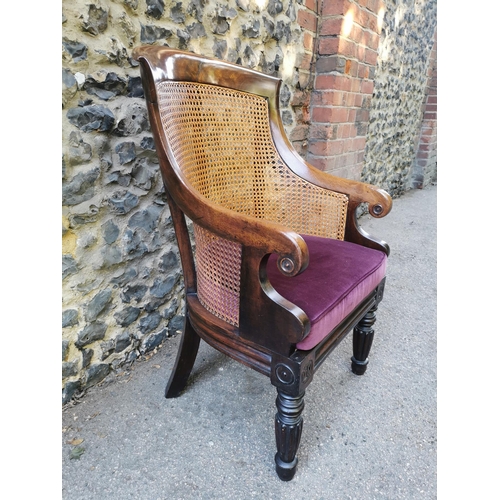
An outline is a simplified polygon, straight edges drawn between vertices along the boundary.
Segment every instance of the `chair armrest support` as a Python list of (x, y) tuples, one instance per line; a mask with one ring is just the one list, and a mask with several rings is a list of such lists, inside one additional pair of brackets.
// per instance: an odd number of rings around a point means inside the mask
[(381, 218), (389, 214), (392, 208), (392, 198), (386, 191), (368, 183), (337, 177), (331, 174), (327, 174), (304, 162), (308, 169), (308, 180), (321, 187), (348, 195), (349, 201), (344, 240), (382, 251), (388, 256), (390, 252), (389, 246), (386, 242), (371, 235), (364, 230), (359, 226), (358, 219), (357, 208), (363, 203), (367, 203), (369, 214), (375, 218)]
[(298, 154), (289, 141), (284, 129), (279, 112), (278, 95), (274, 101), (270, 101), (270, 123), (272, 136), (276, 147), (283, 160), (293, 172), (307, 181), (319, 187), (347, 195), (351, 203), (358, 205), (362, 203), (368, 203), (368, 208), (371, 215), (377, 218), (383, 217), (390, 212), (392, 205), (392, 198), (387, 192), (375, 186), (358, 181), (338, 177), (320, 170), (307, 162)]
[(389, 246), (383, 241), (369, 235), (357, 224), (357, 209), (360, 204), (367, 203), (369, 213), (376, 218), (384, 217), (389, 213), (392, 207), (392, 198), (386, 191), (367, 183), (338, 177), (320, 170), (305, 161), (295, 150), (287, 138), (279, 113), (279, 105), (278, 96), (270, 102), (270, 123), (272, 136), (276, 147), (282, 159), (293, 172), (305, 180), (321, 188), (345, 194), (349, 198), (348, 211), (345, 232), (345, 240), (383, 251), (389, 256)]
[(245, 247), (255, 248), (262, 256), (272, 253), (278, 254), (278, 268), (284, 275), (294, 276), (304, 271), (309, 263), (309, 254), (307, 246), (304, 240), (299, 234), (280, 224), (239, 213), (213, 203), (185, 186), (180, 187), (181, 181), (176, 176), (168, 181), (172, 189), (169, 193), (181, 210), (195, 223), (221, 237), (238, 243)]
[(345, 194), (349, 197), (349, 201), (357, 206), (362, 203), (367, 203), (369, 212), (373, 217), (378, 218), (386, 216), (390, 211), (392, 207), (392, 198), (387, 192), (373, 185), (354, 180), (342, 178), (321, 171), (308, 163), (304, 162), (307, 166), (309, 171), (309, 181), (323, 188)]
[[(248, 340), (263, 346), (274, 352), (287, 353), (293, 345), (300, 341), (309, 333), (310, 327), (309, 319), (301, 309), (282, 297), (274, 289), (267, 278), (266, 265), (270, 253), (278, 253), (278, 269), (286, 276), (293, 277), (305, 270), (309, 262), (309, 253), (307, 245), (301, 236), (280, 224), (241, 214), (215, 204), (193, 191), (176, 187), (174, 182), (181, 182), (173, 179), (173, 188), (169, 195), (180, 209), (195, 223), (222, 238), (242, 244), (240, 312), (239, 335)], [(262, 316), (268, 318), (264, 326), (261, 320)]]
[(385, 217), (392, 209), (392, 197), (384, 190), (370, 184), (354, 180), (338, 177), (322, 171), (305, 161), (295, 150), (289, 141), (284, 131), (277, 109), (278, 103), (270, 106), (271, 112), (271, 128), (274, 141), (279, 154), (287, 165), (293, 172), (307, 181), (323, 189), (345, 194), (349, 199), (344, 240), (383, 251), (389, 256), (390, 249), (387, 243), (370, 235), (359, 226), (357, 219), (357, 209), (360, 204), (367, 203), (369, 213), (376, 218)]

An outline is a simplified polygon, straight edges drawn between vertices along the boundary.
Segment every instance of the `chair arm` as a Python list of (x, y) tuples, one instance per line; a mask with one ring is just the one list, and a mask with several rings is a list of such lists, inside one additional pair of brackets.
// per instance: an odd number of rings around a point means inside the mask
[(386, 216), (390, 211), (392, 207), (392, 198), (386, 191), (373, 185), (354, 180), (338, 177), (321, 171), (308, 163), (304, 162), (308, 168), (308, 180), (319, 187), (345, 194), (349, 197), (349, 202), (358, 205), (362, 203), (367, 203), (369, 212), (373, 217), (380, 218)]
[(381, 218), (389, 214), (392, 208), (392, 197), (385, 191), (377, 187), (367, 183), (341, 178), (322, 172), (308, 164), (309, 170), (309, 177), (311, 181), (327, 189), (343, 193), (347, 195), (349, 199), (344, 239), (357, 244), (382, 251), (389, 257), (390, 252), (390, 248), (387, 242), (367, 233), (363, 228), (359, 226), (357, 209), (360, 204), (367, 203), (369, 214), (376, 218)]
[(392, 198), (386, 191), (367, 183), (338, 177), (323, 172), (304, 162), (307, 168), (307, 179), (311, 182), (325, 189), (342, 193), (348, 196), (349, 200), (344, 239), (351, 242), (371, 248), (383, 251), (388, 257), (390, 253), (390, 247), (386, 242), (366, 232), (358, 223), (358, 218), (357, 209), (360, 204), (367, 203), (369, 214), (376, 218), (381, 218), (389, 214), (392, 208)]
[(330, 191), (346, 194), (349, 198), (350, 205), (357, 206), (361, 203), (368, 203), (368, 208), (371, 215), (377, 218), (383, 217), (390, 212), (392, 205), (392, 198), (387, 192), (375, 186), (358, 181), (338, 177), (320, 170), (307, 162), (298, 154), (289, 141), (284, 129), (279, 113), (279, 104), (277, 98), (270, 102), (271, 131), (276, 148), (286, 165), (296, 174), (312, 184)]
[(309, 254), (307, 246), (304, 240), (300, 235), (281, 224), (266, 220), (260, 219), (233, 211), (212, 202), (184, 184), (178, 176), (171, 176), (166, 184), (170, 186), (169, 193), (181, 210), (195, 223), (221, 237), (238, 243), (245, 247), (253, 248), (263, 256), (272, 253), (278, 253), (278, 266), (283, 275), (294, 276), (305, 270), (309, 262)]
[(275, 105), (271, 110), (272, 119), (271, 124), (271, 130), (276, 147), (281, 157), (286, 164), (295, 174), (314, 185), (325, 190), (344, 194), (349, 198), (344, 239), (361, 245), (380, 250), (389, 255), (390, 251), (387, 243), (368, 234), (358, 225), (357, 216), (357, 209), (360, 204), (367, 203), (369, 213), (376, 218), (384, 217), (389, 213), (392, 207), (392, 198), (386, 191), (367, 183), (338, 177), (320, 170), (308, 163), (297, 153), (288, 140), (285, 133)]
[(280, 224), (256, 218), (232, 211), (214, 203), (185, 186), (181, 189), (182, 181), (178, 176), (173, 176), (166, 185), (170, 186), (169, 195), (180, 210), (195, 223), (222, 238), (242, 244), (240, 307), (238, 335), (253, 343), (264, 346), (273, 351), (285, 353), (289, 351), (291, 345), (300, 341), (308, 334), (310, 327), (309, 319), (302, 310), (279, 295), (270, 284), (267, 277), (266, 264), (270, 253), (278, 253), (278, 268), (284, 275), (292, 277), (305, 270), (309, 262), (309, 253), (307, 245), (301, 236)]

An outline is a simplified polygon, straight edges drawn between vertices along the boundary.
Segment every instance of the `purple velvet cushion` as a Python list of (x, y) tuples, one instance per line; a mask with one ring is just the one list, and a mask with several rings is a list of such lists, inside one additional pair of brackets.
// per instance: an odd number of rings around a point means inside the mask
[(311, 349), (324, 339), (380, 282), (385, 276), (387, 255), (381, 251), (370, 249), (353, 243), (314, 236), (302, 235), (309, 249), (310, 260), (307, 269), (299, 275), (292, 278), (282, 275), (276, 265), (277, 258), (276, 253), (270, 256), (267, 266), (269, 280), (278, 293), (302, 309), (311, 320), (311, 328), (308, 336), (296, 345), (298, 349), (307, 350)]

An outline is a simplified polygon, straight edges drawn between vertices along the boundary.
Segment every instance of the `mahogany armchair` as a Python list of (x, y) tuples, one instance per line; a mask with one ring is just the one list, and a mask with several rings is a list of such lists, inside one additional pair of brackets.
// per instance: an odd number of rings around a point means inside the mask
[[(200, 338), (223, 353), (268, 377), (277, 390), (275, 429), (277, 448), (275, 459), (278, 476), (283, 480), (291, 480), (295, 474), (301, 433), (305, 391), (321, 364), (345, 336), (353, 329), (352, 371), (359, 376), (365, 372), (374, 333), (375, 311), (383, 296), (388, 244), (366, 234), (357, 223), (357, 207), (365, 202), (372, 217), (383, 217), (391, 210), (392, 200), (386, 192), (371, 185), (332, 176), (309, 165), (296, 153), (286, 137), (279, 113), (279, 92), (281, 80), (240, 66), (165, 47), (145, 46), (134, 49), (133, 57), (139, 61), (147, 106), (182, 263), (186, 298), (186, 318), (176, 362), (166, 389), (166, 398), (179, 396), (185, 387), (198, 351)], [(186, 217), (192, 221), (194, 246), (191, 241)]]

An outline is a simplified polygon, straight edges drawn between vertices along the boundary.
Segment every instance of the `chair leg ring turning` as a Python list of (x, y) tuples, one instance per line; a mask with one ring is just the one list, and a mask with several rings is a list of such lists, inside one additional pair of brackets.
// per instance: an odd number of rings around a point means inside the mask
[(353, 356), (351, 358), (351, 368), (353, 373), (357, 375), (363, 375), (365, 372), (367, 368), (368, 362), (368, 360), (367, 360), (363, 362), (359, 361)]
[(363, 375), (367, 369), (368, 361), (368, 357), (372, 344), (374, 335), (374, 331), (372, 327), (376, 320), (376, 316), (377, 304), (371, 308), (355, 327), (353, 331), (353, 355), (351, 358), (351, 368), (353, 373), (357, 375)]
[(296, 455), (300, 442), (303, 424), (302, 413), (304, 406), (304, 393), (296, 397), (291, 396), (278, 389), (278, 395), (276, 400), (276, 404), (278, 411), (275, 418), (275, 432), (276, 436), (277, 452), (275, 456), (276, 471), (280, 479), (284, 481), (289, 481), (294, 477), (296, 470), (298, 460)]
[(279, 456), (279, 453), (276, 453), (275, 458), (276, 467), (276, 471), (280, 479), (284, 481), (290, 481), (294, 476), (296, 471), (298, 460), (296, 456), (293, 461), (289, 463), (282, 461)]

